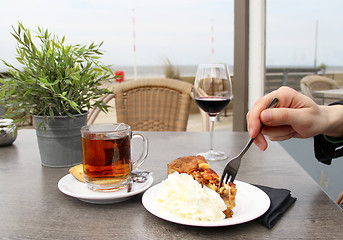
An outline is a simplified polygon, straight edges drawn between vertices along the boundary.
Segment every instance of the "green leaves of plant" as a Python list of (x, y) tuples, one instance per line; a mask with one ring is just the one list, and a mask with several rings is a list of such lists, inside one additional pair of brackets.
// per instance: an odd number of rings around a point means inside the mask
[(92, 43), (88, 46), (74, 45), (65, 44), (65, 36), (60, 40), (56, 35), (52, 35), (49, 31), (38, 27), (34, 37), (32, 35), (29, 29), (26, 29), (23, 24), (19, 21), (17, 30), (13, 27), (12, 36), (17, 40), (17, 54), (16, 59), (22, 66), (21, 70), (4, 61), (4, 64), (8, 67), (11, 78), (2, 81), (0, 102), (6, 104), (9, 113), (13, 115), (25, 112), (25, 116), (19, 122), (32, 115), (55, 116), (76, 114), (89, 109), (95, 106), (100, 106), (103, 111), (107, 111), (108, 106), (97, 100), (102, 96), (109, 93), (109, 89), (99, 88), (102, 82), (107, 80), (113, 73), (109, 66), (104, 65), (98, 60), (103, 53), (100, 49), (103, 43), (97, 44)]

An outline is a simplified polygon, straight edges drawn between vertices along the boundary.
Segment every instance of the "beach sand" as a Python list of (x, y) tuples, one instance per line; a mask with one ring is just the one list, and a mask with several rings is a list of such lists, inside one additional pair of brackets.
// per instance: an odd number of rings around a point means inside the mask
[[(216, 120), (214, 128), (214, 131), (232, 131), (232, 121), (233, 119), (232, 110), (229, 110), (226, 114), (226, 116), (223, 114)], [(117, 121), (116, 117), (115, 104), (114, 100), (111, 100), (108, 104), (111, 106), (108, 113), (105, 113), (101, 112), (98, 116), (94, 123), (98, 124), (99, 123), (113, 123)], [(200, 113), (191, 113), (188, 120), (187, 131), (194, 131), (192, 132), (202, 131), (202, 118)]]
[[(225, 115), (223, 114), (216, 120), (214, 128), (214, 131), (232, 131), (232, 123), (233, 117), (232, 112), (232, 108), (230, 108)], [(108, 113), (105, 113), (101, 112), (97, 118), (94, 123), (107, 123), (116, 122), (116, 118), (115, 103), (114, 99), (113, 99), (107, 104), (111, 106)], [(200, 113), (190, 113), (188, 122), (187, 127), (187, 131), (202, 131), (202, 117)], [(114, 80), (110, 80), (110, 82), (106, 82), (102, 84), (102, 86), (107, 88), (110, 90), (117, 84), (121, 84)], [(131, 81), (134, 79), (130, 78), (126, 78), (125, 81)], [(140, 77), (139, 79), (145, 79), (141, 77)]]

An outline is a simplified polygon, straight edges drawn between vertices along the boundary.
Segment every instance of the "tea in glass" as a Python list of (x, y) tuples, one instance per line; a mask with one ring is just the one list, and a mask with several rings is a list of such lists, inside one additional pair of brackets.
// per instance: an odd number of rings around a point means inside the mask
[[(81, 129), (82, 137), (83, 161), (83, 165), (85, 182), (91, 190), (110, 191), (117, 190), (126, 187), (132, 168), (136, 166), (139, 161), (140, 165), (144, 159), (134, 162), (131, 161), (131, 136), (132, 134), (129, 126), (125, 124), (98, 124), (94, 125), (85, 126)], [(147, 149), (144, 157), (145, 158), (147, 154)]]

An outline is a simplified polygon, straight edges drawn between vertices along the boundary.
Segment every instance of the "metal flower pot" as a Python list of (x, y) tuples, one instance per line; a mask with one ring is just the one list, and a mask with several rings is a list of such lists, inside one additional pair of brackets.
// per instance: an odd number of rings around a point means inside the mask
[(87, 124), (87, 116), (88, 112), (77, 115), (73, 118), (66, 116), (55, 116), (54, 119), (48, 117), (46, 128), (41, 127), (37, 127), (44, 122), (44, 116), (33, 116), (33, 121), (36, 128), (36, 134), (38, 142), (41, 159), (41, 164), (48, 167), (67, 167), (82, 163), (82, 152), (81, 135), (80, 131), (81, 127)]

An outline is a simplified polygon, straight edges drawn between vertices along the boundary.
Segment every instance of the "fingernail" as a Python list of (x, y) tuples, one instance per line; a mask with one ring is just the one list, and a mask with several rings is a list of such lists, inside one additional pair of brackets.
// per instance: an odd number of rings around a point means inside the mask
[(250, 137), (252, 136), (252, 129), (250, 128), (248, 128), (248, 132)]
[(271, 113), (270, 112), (266, 110), (267, 111), (263, 111), (261, 114), (261, 118), (263, 119), (263, 122), (270, 122), (272, 119)]
[(259, 142), (255, 142), (255, 143), (259, 149), (262, 149), (262, 144)]

